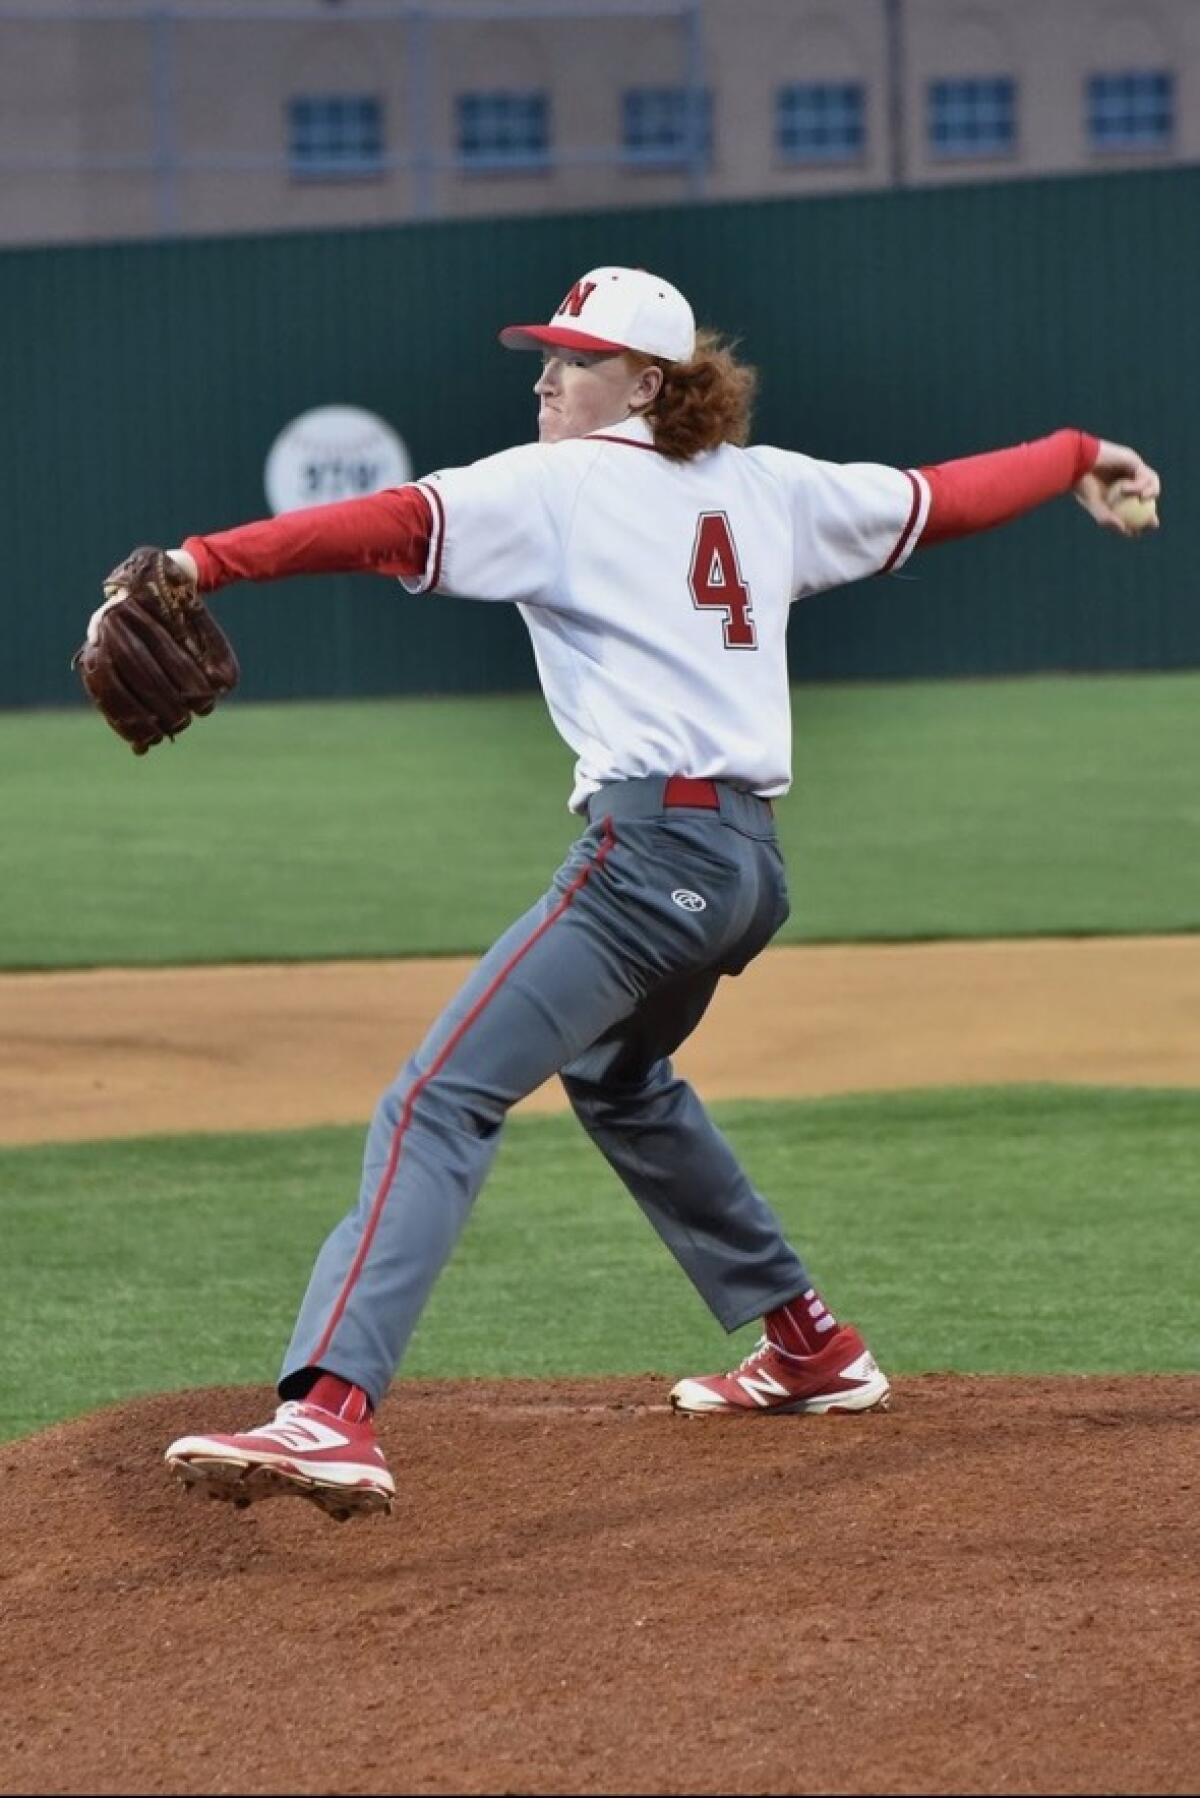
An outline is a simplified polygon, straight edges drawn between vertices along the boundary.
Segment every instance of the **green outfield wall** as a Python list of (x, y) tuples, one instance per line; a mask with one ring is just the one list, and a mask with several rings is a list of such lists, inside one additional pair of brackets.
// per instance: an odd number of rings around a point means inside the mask
[[(0, 254), (6, 576), (0, 589), (0, 705), (79, 702), (69, 660), (106, 570), (138, 542), (167, 542), (264, 514), (263, 460), (280, 427), (312, 406), (345, 402), (383, 415), (406, 440), (416, 472), (471, 460), (531, 435), (533, 362), (496, 346), (499, 324), (548, 314), (573, 276), (603, 260), (654, 266), (688, 291), (701, 318), (734, 332), (764, 375), (756, 437), (837, 460), (935, 461), (1077, 423), (1139, 445), (1165, 473), (1164, 530), (1136, 546), (1108, 538), (1065, 502), (994, 535), (917, 555), (903, 573), (809, 601), (793, 610), (791, 659), (796, 679), (974, 675), (1048, 669), (1153, 669), (1200, 665), (1200, 622), (1186, 521), (1197, 482), (1198, 303), (1200, 296), (1200, 168), (843, 197), (149, 244), (9, 251)], [(533, 667), (520, 621), (509, 609), (409, 597), (379, 577), (320, 578), (235, 590), (218, 604), (243, 656), (245, 694), (254, 697), (512, 689), (533, 683)]]

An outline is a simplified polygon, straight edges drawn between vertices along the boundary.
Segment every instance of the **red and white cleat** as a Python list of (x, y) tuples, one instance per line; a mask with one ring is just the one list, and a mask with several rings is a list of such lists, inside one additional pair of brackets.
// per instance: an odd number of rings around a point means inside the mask
[(764, 1336), (739, 1367), (727, 1374), (683, 1379), (673, 1389), (669, 1397), (674, 1410), (690, 1415), (823, 1414), (887, 1409), (891, 1387), (855, 1328), (842, 1324), (819, 1353), (801, 1358), (787, 1354)]
[(184, 1484), (241, 1508), (265, 1498), (290, 1495), (306, 1498), (335, 1520), (344, 1521), (353, 1516), (389, 1511), (396, 1488), (369, 1418), (354, 1424), (305, 1402), (288, 1402), (280, 1406), (273, 1422), (242, 1434), (182, 1437), (170, 1445), (164, 1458)]

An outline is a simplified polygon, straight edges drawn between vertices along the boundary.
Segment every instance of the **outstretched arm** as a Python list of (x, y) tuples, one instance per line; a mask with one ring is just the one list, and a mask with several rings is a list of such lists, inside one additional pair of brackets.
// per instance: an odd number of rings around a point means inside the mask
[(238, 580), (265, 581), (306, 573), (369, 571), (391, 576), (420, 576), (426, 568), (432, 527), (430, 502), (417, 487), (410, 485), (348, 501), (303, 509), (213, 534), (189, 536), (173, 555), (197, 580), (201, 590), (212, 591)]
[(139, 754), (188, 727), (193, 716), (205, 716), (238, 681), (237, 655), (199, 596), (198, 588), (210, 591), (236, 580), (268, 580), (301, 573), (366, 570), (406, 576), (424, 575), (431, 540), (432, 514), (429, 500), (412, 486), (326, 507), (311, 508), (208, 536), (189, 536), (182, 547), (169, 551), (146, 545), (125, 559), (103, 582), (104, 602), (90, 618), (85, 639), (74, 659), (85, 688), (111, 726)]
[(1113, 509), (1107, 496), (1112, 483), (1120, 480), (1122, 490), (1147, 499), (1157, 498), (1161, 484), (1157, 474), (1136, 451), (1078, 430), (1066, 429), (1032, 442), (919, 469), (930, 487), (931, 503), (919, 544), (923, 547), (1004, 524), (1055, 497), (1071, 492), (1100, 525), (1127, 537), (1135, 534)]

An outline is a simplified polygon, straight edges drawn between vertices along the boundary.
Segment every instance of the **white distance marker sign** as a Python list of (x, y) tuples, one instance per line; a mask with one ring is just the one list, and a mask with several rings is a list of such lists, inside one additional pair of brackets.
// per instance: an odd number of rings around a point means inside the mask
[(294, 418), (277, 436), (266, 458), (263, 478), (267, 500), (275, 516), (305, 507), (354, 498), (410, 481), (413, 466), (405, 443), (386, 421), (365, 409), (341, 404), (315, 408)]

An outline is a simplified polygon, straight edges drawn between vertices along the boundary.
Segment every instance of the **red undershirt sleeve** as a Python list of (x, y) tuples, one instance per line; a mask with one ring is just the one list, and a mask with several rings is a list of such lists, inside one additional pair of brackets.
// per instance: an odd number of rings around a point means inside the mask
[(931, 503), (919, 545), (926, 546), (1001, 525), (1070, 490), (1093, 466), (1099, 452), (1099, 438), (1078, 429), (1062, 429), (1049, 436), (1015, 446), (919, 469), (930, 487)]
[(387, 490), (357, 499), (302, 509), (213, 534), (188, 536), (181, 545), (196, 559), (201, 590), (212, 591), (236, 581), (265, 581), (301, 574), (368, 571), (390, 576), (420, 576), (426, 569), (432, 526), (430, 501), (412, 485)]

